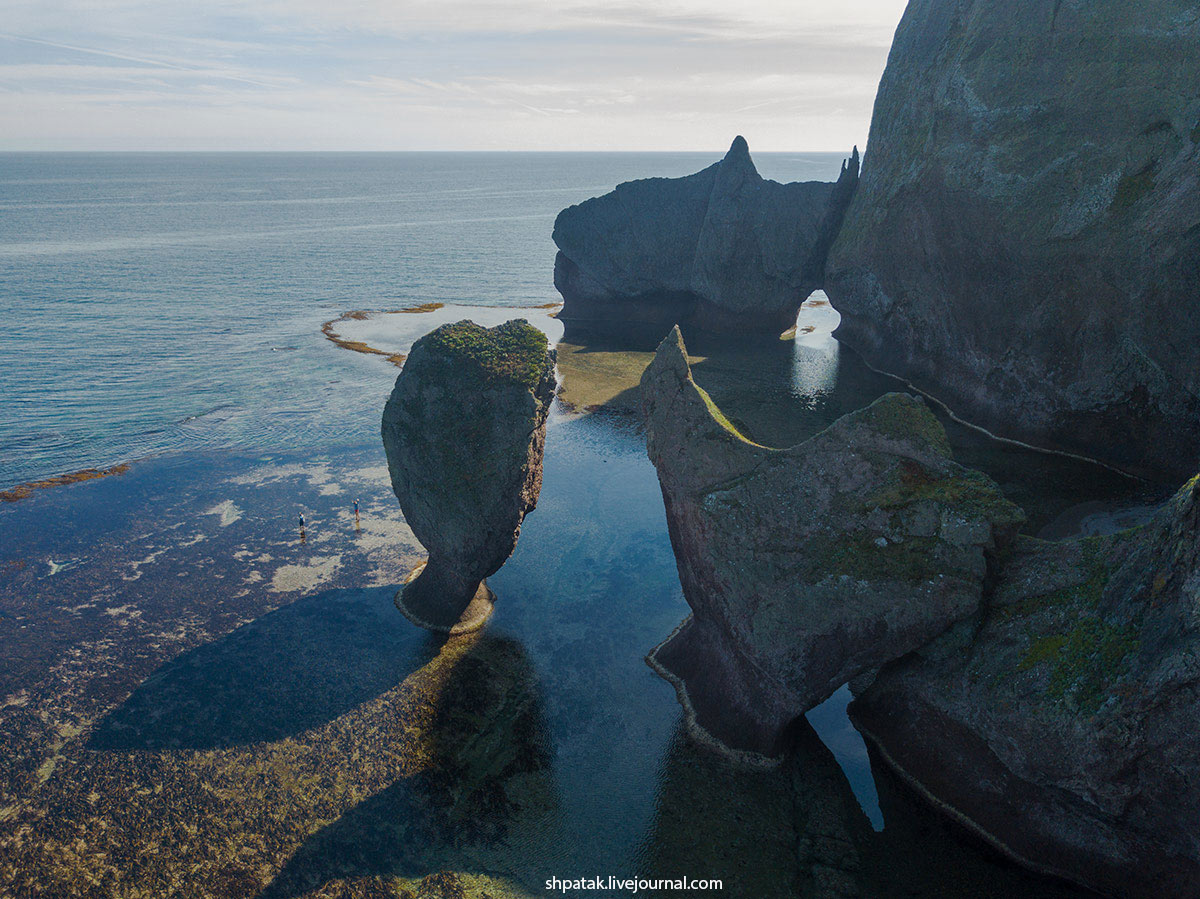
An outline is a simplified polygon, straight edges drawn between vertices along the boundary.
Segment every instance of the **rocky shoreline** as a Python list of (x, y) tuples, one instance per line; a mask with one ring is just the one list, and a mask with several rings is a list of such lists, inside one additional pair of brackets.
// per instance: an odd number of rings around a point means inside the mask
[(663, 342), (640, 387), (649, 454), (657, 469), (684, 594), (693, 612), (646, 660), (676, 688), (690, 729), (704, 742), (757, 764), (783, 761), (796, 721), (846, 681), (856, 690), (850, 716), (890, 765), (929, 801), (1019, 863), (1113, 896), (1199, 895), (1200, 843), (1190, 826), (1199, 797), (1189, 787), (1200, 748), (1191, 730), (1200, 678), (1194, 617), (1199, 539), (1195, 477), (1146, 523), (1105, 536), (1046, 541), (1016, 535), (1025, 517), (987, 478), (952, 463), (944, 431), (917, 399), (892, 393), (839, 420), (816, 438), (782, 451), (747, 441), (692, 378), (678, 327)]

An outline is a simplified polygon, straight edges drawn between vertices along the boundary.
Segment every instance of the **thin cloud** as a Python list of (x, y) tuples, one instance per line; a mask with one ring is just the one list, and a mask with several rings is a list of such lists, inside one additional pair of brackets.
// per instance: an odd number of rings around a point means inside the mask
[(211, 148), (436, 149), (709, 149), (724, 146), (734, 133), (756, 134), (757, 149), (839, 149), (864, 142), (875, 90), (904, 1), (754, 0), (737, 5), (721, 0), (662, 0), (652, 6), (587, 0), (299, 0), (212, 0), (201, 7), (183, 0), (9, 0), (0, 72), (0, 149), (45, 148), (167, 149)]

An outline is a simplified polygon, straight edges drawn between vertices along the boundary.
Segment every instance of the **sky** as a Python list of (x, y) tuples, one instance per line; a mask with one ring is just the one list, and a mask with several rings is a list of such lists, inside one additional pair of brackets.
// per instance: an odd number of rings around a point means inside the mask
[(2, 0), (0, 22), (0, 150), (724, 150), (735, 134), (744, 134), (754, 151), (842, 151), (866, 141), (874, 95), (905, 0), (650, 0), (639, 3), (584, 0), (52, 0)]

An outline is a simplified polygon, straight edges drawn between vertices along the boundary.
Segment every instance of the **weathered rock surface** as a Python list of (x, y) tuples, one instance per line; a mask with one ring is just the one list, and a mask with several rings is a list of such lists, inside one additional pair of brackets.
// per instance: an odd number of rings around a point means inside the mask
[(693, 616), (651, 655), (651, 664), (675, 682), (700, 727), (728, 746), (771, 754), (780, 750), (783, 728), (849, 680), (923, 645), (955, 623), (976, 615), (992, 555), (1010, 541), (1024, 518), (987, 477), (953, 462), (944, 429), (919, 399), (890, 393), (864, 409), (844, 417), (812, 439), (784, 450), (754, 444), (739, 434), (692, 379), (678, 327), (662, 343), (641, 384), (649, 454), (658, 471), (680, 577)]
[(1200, 97), (1200, 17), (1192, 0), (1060, 1), (912, 0), (900, 24), (878, 95), (861, 182), (830, 257), (825, 289), (843, 318), (838, 335), (875, 366), (904, 376), (998, 433), (1101, 458), (1129, 469), (1190, 477), (1200, 454)]
[(1147, 526), (1114, 535), (1053, 544), (1022, 538), (1001, 572), (980, 627), (962, 624), (910, 657), (887, 667), (850, 708), (854, 722), (895, 767), (934, 801), (1029, 867), (1071, 879), (1109, 895), (1125, 897), (1200, 897), (1200, 729), (1200, 505), (1197, 479), (1191, 480)]
[(813, 182), (782, 184), (761, 178), (754, 166), (744, 139), (738, 136), (722, 161), (688, 177), (646, 179), (620, 184), (613, 192), (561, 211), (552, 235), (559, 248), (553, 277), (565, 303), (558, 317), (571, 329), (617, 333), (642, 327), (659, 328), (659, 334), (678, 322), (713, 331), (784, 331), (793, 324), (802, 301), (822, 284), (825, 259), (857, 183), (859, 159), (856, 149), (837, 183)]
[(431, 629), (460, 632), (482, 624), (491, 612), (491, 596), (483, 580), (500, 568), (514, 549), (524, 516), (535, 507), (541, 486), (546, 422), (555, 387), (554, 356), (543, 333), (521, 319), (487, 329), (468, 321), (443, 326), (415, 342), (383, 413), (382, 432), (393, 488), (409, 526), (430, 555), (427, 564), (397, 598), (397, 605), (415, 622)]

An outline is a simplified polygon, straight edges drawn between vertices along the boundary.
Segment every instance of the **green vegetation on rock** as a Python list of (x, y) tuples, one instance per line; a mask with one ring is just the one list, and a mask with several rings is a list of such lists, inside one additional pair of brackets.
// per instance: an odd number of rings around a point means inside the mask
[(424, 340), (429, 351), (435, 354), (470, 363), (486, 378), (506, 380), (532, 387), (540, 381), (546, 372), (548, 342), (545, 334), (521, 318), (489, 329), (468, 321), (445, 325), (430, 333)]
[(721, 410), (708, 393), (696, 384), (695, 389), (704, 402), (711, 416), (719, 425), (738, 439), (756, 446), (760, 445), (745, 436)]
[(928, 445), (948, 458), (953, 454), (944, 428), (924, 403), (906, 394), (890, 393), (878, 399), (865, 408), (853, 414), (855, 418), (885, 437)]
[(881, 545), (878, 538), (873, 535), (831, 533), (811, 536), (806, 539), (805, 546), (811, 561), (808, 577), (815, 581), (828, 576), (845, 576), (864, 581), (892, 581), (915, 584), (936, 578), (942, 569), (935, 553), (939, 543), (935, 537), (907, 537), (901, 542), (887, 541)]
[(896, 509), (923, 502), (930, 502), (951, 508), (958, 515), (964, 517), (985, 517), (998, 523), (1017, 525), (1024, 521), (1024, 514), (1021, 509), (1005, 498), (993, 480), (985, 474), (976, 470), (960, 468), (952, 475), (939, 477), (917, 461), (906, 461), (898, 467), (898, 476), (877, 492), (867, 497), (866, 505), (883, 509)]

